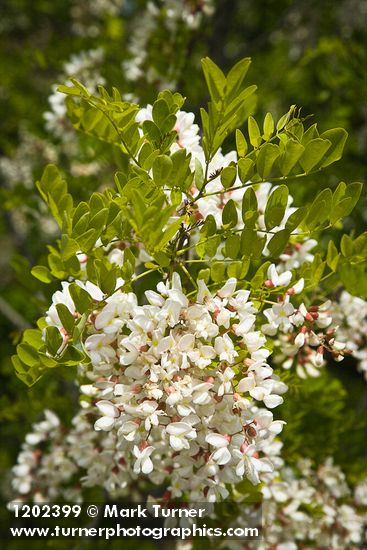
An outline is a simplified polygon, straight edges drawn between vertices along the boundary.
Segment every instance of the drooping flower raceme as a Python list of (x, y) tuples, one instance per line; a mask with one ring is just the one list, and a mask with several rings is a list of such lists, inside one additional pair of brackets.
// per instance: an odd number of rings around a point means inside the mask
[[(213, 295), (202, 280), (198, 281), (199, 289), (195, 299), (190, 300), (183, 291), (178, 274), (174, 273), (171, 282), (159, 283), (156, 291), (146, 291), (147, 304), (139, 306), (135, 294), (117, 291), (104, 300), (96, 288), (89, 288), (95, 299), (96, 309), (87, 324), (86, 335), (83, 345), (91, 360), (91, 368), (84, 367), (94, 383), (86, 390), (83, 385), (84, 401), (89, 393), (91, 414), (95, 416), (94, 429), (98, 432), (111, 432), (115, 441), (114, 452), (124, 457), (124, 466), (119, 468), (126, 484), (126, 477), (148, 474), (152, 482), (161, 483), (164, 478), (170, 479), (168, 488), (174, 498), (186, 492), (192, 497), (215, 500), (219, 497), (212, 487), (213, 478), (221, 488), (222, 495), (226, 494), (225, 484), (240, 482), (246, 475), (254, 484), (259, 483), (258, 472), (272, 470), (271, 461), (258, 455), (258, 445), (275, 430), (280, 431), (283, 425), (272, 421), (271, 409), (283, 402), (282, 395), (287, 389), (267, 363), (270, 351), (266, 348), (266, 338), (255, 326), (259, 312), (251, 301), (249, 291), (237, 288), (237, 281), (233, 277)], [(64, 303), (73, 314), (78, 314), (65, 285), (64, 291), (55, 295), (54, 302), (64, 299)], [(268, 415), (266, 425), (252, 411), (252, 403), (258, 403)], [(65, 331), (51, 308), (46, 321)]]

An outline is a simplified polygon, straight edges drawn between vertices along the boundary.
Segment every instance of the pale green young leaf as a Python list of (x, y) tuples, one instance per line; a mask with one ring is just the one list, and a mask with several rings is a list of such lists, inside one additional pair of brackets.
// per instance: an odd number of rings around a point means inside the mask
[(329, 140), (332, 143), (326, 154), (322, 162), (321, 166), (325, 167), (339, 160), (342, 156), (345, 144), (348, 137), (348, 134), (345, 129), (341, 128), (337, 128), (328, 130), (321, 134), (320, 138)]
[(242, 59), (233, 66), (227, 75), (226, 82), (226, 101), (229, 102), (237, 96), (241, 88), (241, 86), (250, 66), (251, 62), (251, 58), (247, 57)]
[(204, 174), (203, 167), (201, 163), (198, 158), (195, 158), (195, 185), (199, 191), (200, 189), (201, 191), (204, 181)]
[(306, 147), (299, 161), (301, 166), (306, 174), (310, 172), (322, 159), (330, 148), (331, 142), (327, 139), (317, 138), (311, 140), (307, 143)]
[(242, 132), (238, 129), (236, 129), (235, 135), (236, 143), (236, 147), (238, 155), (238, 157), (245, 157), (246, 154), (248, 149), (248, 145), (245, 137)]
[(248, 121), (248, 127), (249, 139), (251, 144), (254, 148), (258, 148), (260, 146), (262, 139), (259, 127), (255, 119), (251, 116), (249, 116)]
[(54, 279), (50, 271), (47, 267), (43, 266), (36, 266), (31, 269), (31, 274), (36, 278), (42, 282), (46, 283), (50, 283), (54, 281)]
[(271, 138), (274, 132), (275, 127), (273, 118), (270, 112), (268, 112), (265, 116), (263, 126), (263, 138), (266, 142), (267, 141)]
[(226, 84), (226, 79), (221, 69), (209, 58), (207, 57), (203, 59), (202, 58), (201, 62), (205, 78), (211, 98), (217, 104), (224, 96)]

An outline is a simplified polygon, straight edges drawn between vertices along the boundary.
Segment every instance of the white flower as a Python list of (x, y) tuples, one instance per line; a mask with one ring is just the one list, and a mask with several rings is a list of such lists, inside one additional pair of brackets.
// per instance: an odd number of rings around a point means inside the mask
[(171, 446), (175, 451), (179, 451), (183, 449), (190, 449), (190, 444), (188, 440), (196, 438), (196, 432), (194, 428), (189, 424), (185, 422), (175, 422), (170, 424), (166, 427), (166, 431), (169, 435), (169, 441)]
[(110, 345), (114, 339), (114, 335), (108, 335), (101, 333), (103, 334), (95, 334), (88, 337), (85, 343), (85, 348), (87, 352), (91, 359), (92, 365), (97, 365), (101, 363), (110, 363), (116, 360), (116, 354), (114, 349)]
[(275, 265), (271, 264), (268, 269), (267, 274), (268, 278), (271, 282), (274, 287), (281, 287), (288, 286), (292, 278), (292, 272), (290, 271), (284, 271), (283, 273), (279, 274), (278, 273)]
[(116, 418), (120, 417), (120, 412), (110, 401), (102, 400), (96, 403), (97, 408), (102, 412), (103, 416), (96, 421), (94, 425), (95, 430), (98, 431), (102, 430), (105, 431), (110, 431), (114, 427)]
[(217, 293), (221, 298), (227, 298), (231, 297), (234, 293), (236, 288), (237, 283), (237, 279), (235, 278), (229, 278), (227, 282), (225, 284)]
[(234, 359), (238, 354), (234, 347), (233, 343), (231, 339), (227, 333), (222, 336), (218, 336), (215, 338), (215, 342), (214, 346), (215, 350), (219, 356), (220, 361), (227, 361), (228, 363), (232, 363)]
[(229, 367), (227, 367), (223, 373), (219, 372), (218, 371), (218, 376), (221, 381), (221, 383), (218, 389), (218, 395), (221, 396), (225, 393), (227, 393), (231, 392), (232, 384), (232, 380), (235, 376), (235, 372)]
[(216, 433), (211, 433), (206, 436), (205, 441), (217, 449), (211, 456), (211, 457), (217, 464), (222, 465), (227, 464), (231, 459), (231, 454), (227, 447), (228, 447), (229, 443), (229, 439), (223, 435)]
[(191, 351), (188, 352), (188, 356), (190, 359), (198, 368), (203, 369), (211, 364), (212, 360), (216, 357), (216, 351), (211, 346), (207, 345), (203, 345), (199, 343), (197, 347)]
[(295, 294), (298, 294), (302, 292), (304, 288), (304, 279), (302, 278), (292, 287)]
[(238, 449), (234, 448), (232, 452), (233, 456), (238, 459), (236, 470), (236, 475), (242, 478), (245, 474), (252, 483), (256, 486), (260, 481), (259, 472), (271, 472), (272, 468), (270, 464), (259, 459), (254, 457), (253, 455), (256, 449), (255, 445), (249, 445), (242, 451)]
[(153, 463), (150, 456), (154, 450), (154, 446), (146, 446), (141, 452), (137, 446), (134, 446), (133, 451), (134, 454), (137, 459), (134, 464), (133, 470), (137, 474), (141, 472), (145, 474), (150, 474), (153, 470)]

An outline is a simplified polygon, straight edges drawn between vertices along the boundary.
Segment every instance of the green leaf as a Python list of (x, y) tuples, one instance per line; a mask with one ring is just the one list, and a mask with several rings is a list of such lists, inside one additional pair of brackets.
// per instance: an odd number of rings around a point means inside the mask
[(331, 209), (332, 205), (332, 193), (330, 189), (325, 189), (320, 193), (319, 193), (313, 202), (310, 208), (307, 216), (304, 222), (306, 226), (309, 230), (313, 230), (319, 225), (325, 221)]
[(233, 259), (237, 258), (238, 254), (240, 250), (240, 236), (235, 234), (231, 234), (226, 240), (225, 243), (224, 252), (225, 256)]
[(274, 121), (272, 116), (270, 112), (268, 112), (265, 117), (264, 119), (263, 128), (263, 138), (266, 142), (267, 141), (271, 138), (274, 132)]
[(236, 147), (238, 155), (238, 157), (245, 157), (246, 154), (248, 149), (248, 145), (245, 137), (242, 132), (238, 129), (236, 129), (235, 135), (236, 143)]
[(213, 103), (218, 103), (224, 95), (224, 91), (226, 86), (226, 79), (223, 73), (219, 67), (210, 59), (207, 57), (203, 59), (202, 58), (201, 62), (205, 78), (211, 98), (215, 102)]
[(98, 230), (100, 235), (103, 230), (108, 217), (109, 209), (107, 208), (103, 208), (100, 210), (90, 219), (89, 224), (90, 228), (93, 228)]
[(287, 176), (298, 162), (305, 149), (303, 145), (296, 141), (292, 139), (288, 139), (285, 145), (285, 149), (279, 158), (279, 164), (281, 172), (284, 176)]
[(357, 203), (361, 193), (363, 185), (362, 183), (357, 182), (347, 185), (343, 182), (340, 182), (338, 186), (333, 195), (332, 202), (332, 207), (330, 213), (330, 220), (332, 224), (336, 223), (340, 219), (350, 214), (356, 204)]
[(307, 144), (306, 147), (299, 161), (301, 166), (306, 174), (307, 173), (310, 172), (321, 160), (325, 155), (330, 148), (332, 142), (328, 140), (320, 138), (310, 140)]
[(58, 86), (57, 87), (57, 91), (64, 94), (74, 96), (80, 96), (82, 92), (81, 91), (80, 89), (74, 86), (70, 86), (60, 85)]
[(36, 185), (43, 199), (48, 206), (53, 216), (60, 227), (62, 226), (63, 222), (64, 213), (67, 213), (67, 219), (71, 220), (71, 212), (73, 205), (72, 197), (67, 192), (67, 185), (60, 175), (59, 169), (55, 166), (50, 164), (46, 168), (43, 173), (40, 181), (36, 183)]
[(74, 303), (77, 311), (82, 314), (90, 309), (92, 303), (92, 299), (88, 292), (75, 283), (71, 283), (68, 288), (69, 292)]
[(174, 188), (173, 188), (170, 193), (170, 200), (172, 205), (178, 206), (181, 204), (182, 200), (182, 192), (180, 189)]
[(155, 245), (155, 249), (162, 249), (175, 235), (179, 229), (181, 225), (182, 221), (183, 218), (181, 217), (172, 223), (162, 232), (158, 242), (156, 246)]
[(202, 165), (198, 158), (195, 158), (195, 184), (198, 190), (201, 190), (204, 182), (204, 173)]
[(85, 312), (81, 317), (77, 323), (75, 324), (72, 336), (74, 343), (78, 343), (81, 339), (84, 330), (88, 317), (88, 312)]
[(254, 161), (252, 159), (248, 158), (240, 158), (238, 162), (238, 171), (239, 177), (242, 183), (246, 183), (249, 181), (253, 174)]
[(339, 263), (340, 255), (333, 241), (331, 239), (328, 244), (328, 246), (326, 262), (330, 269), (335, 272)]
[(345, 129), (341, 128), (336, 128), (328, 130), (321, 134), (321, 138), (325, 140), (329, 140), (331, 142), (331, 146), (328, 150), (326, 155), (321, 165), (323, 167), (328, 166), (342, 157), (343, 151), (348, 135)]
[(256, 121), (252, 116), (249, 116), (248, 121), (248, 127), (249, 139), (251, 144), (254, 148), (258, 148), (260, 145), (262, 140), (260, 130)]
[(281, 185), (273, 191), (269, 197), (266, 205), (264, 217), (267, 230), (270, 230), (279, 225), (283, 219), (288, 202), (288, 189), (286, 185)]
[(55, 356), (57, 353), (61, 345), (62, 345), (63, 339), (57, 327), (53, 326), (48, 326), (45, 330), (46, 340), (46, 344), (48, 349), (51, 354), (51, 355)]
[(207, 284), (209, 282), (210, 276), (210, 269), (208, 268), (204, 268), (206, 269), (202, 269), (199, 271), (197, 279), (200, 280), (198, 279), (205, 280), (203, 281)]
[(238, 221), (238, 217), (236, 207), (234, 202), (231, 198), (226, 204), (223, 209), (222, 216), (222, 223), (224, 227), (229, 228), (236, 226)]
[(242, 255), (246, 258), (260, 258), (266, 243), (266, 237), (260, 237), (255, 229), (245, 228), (241, 234), (241, 251)]
[(211, 279), (216, 283), (221, 283), (224, 281), (225, 275), (225, 269), (226, 267), (224, 262), (221, 262), (217, 261), (212, 263), (211, 270)]
[(174, 186), (185, 190), (190, 188), (192, 183), (193, 178), (193, 174), (191, 173), (190, 166), (191, 154), (187, 155), (185, 149), (180, 149), (173, 153), (171, 157), (172, 165), (172, 169), (174, 177), (169, 182), (170, 187)]
[(226, 79), (226, 99), (228, 103), (237, 96), (241, 88), (241, 86), (250, 66), (251, 62), (251, 58), (247, 57), (242, 59), (233, 66), (229, 72)]
[(61, 258), (63, 261), (67, 261), (79, 251), (80, 251), (80, 246), (78, 242), (74, 239), (71, 238), (66, 235), (62, 235), (61, 242), (60, 246)]
[(65, 304), (61, 303), (57, 304), (56, 305), (56, 309), (60, 320), (62, 324), (66, 331), (70, 334), (73, 332), (74, 328), (75, 321), (74, 317), (70, 311)]
[(307, 213), (307, 207), (300, 207), (291, 214), (288, 218), (286, 222), (285, 227), (287, 229), (291, 232), (299, 226), (305, 217)]
[(69, 345), (63, 352), (58, 361), (60, 365), (75, 366), (82, 362), (85, 362), (86, 358), (85, 354), (74, 346)]
[(340, 245), (343, 256), (347, 258), (353, 256), (354, 252), (353, 240), (352, 239), (349, 235), (345, 234), (342, 237)]
[(35, 348), (39, 349), (40, 348), (45, 344), (42, 338), (42, 331), (39, 329), (28, 329), (24, 331), (23, 336), (23, 342), (28, 344)]
[(290, 235), (290, 231), (287, 229), (282, 229), (273, 235), (267, 246), (268, 249), (271, 255), (276, 258), (283, 252), (287, 245), (289, 241)]
[(228, 277), (234, 277), (238, 280), (241, 280), (245, 278), (248, 272), (251, 263), (250, 259), (246, 258), (244, 258), (241, 262), (237, 262), (229, 263), (227, 267), (227, 273)]
[(93, 248), (101, 232), (96, 229), (91, 229), (87, 231), (83, 234), (79, 236), (77, 242), (79, 243), (80, 249), (84, 251), (85, 252), (87, 252)]
[(153, 165), (153, 178), (156, 183), (161, 186), (169, 184), (169, 179), (173, 168), (173, 164), (171, 158), (166, 155), (160, 155), (155, 158)]
[(17, 355), (13, 355), (11, 358), (17, 377), (29, 387), (33, 386), (41, 377), (44, 369), (41, 365), (32, 367), (28, 366), (21, 361)]
[(167, 268), (170, 264), (170, 259), (168, 255), (162, 251), (158, 251), (154, 253), (154, 258), (159, 265), (164, 268)]
[(22, 343), (17, 346), (17, 353), (19, 358), (24, 364), (32, 367), (37, 365), (39, 362), (39, 358), (37, 349), (26, 343)]
[(303, 135), (302, 138), (302, 145), (307, 146), (307, 145), (310, 141), (319, 137), (319, 133), (317, 129), (317, 124), (312, 124), (308, 129)]
[(50, 271), (47, 267), (43, 266), (36, 266), (31, 269), (31, 274), (36, 278), (41, 281), (45, 283), (50, 283), (55, 280), (52, 276)]
[(158, 127), (160, 127), (163, 122), (170, 114), (170, 110), (168, 105), (166, 101), (162, 98), (161, 98), (154, 102), (152, 110), (152, 116), (153, 120)]
[(142, 125), (143, 127), (143, 131), (145, 135), (153, 144), (158, 145), (161, 138), (161, 134), (160, 130), (156, 124), (153, 121), (149, 120), (145, 120)]
[(235, 165), (230, 165), (222, 169), (220, 177), (221, 178), (221, 182), (224, 188), (227, 189), (233, 186), (237, 176), (237, 172), (236, 167)]
[(279, 132), (288, 124), (288, 123), (291, 119), (296, 109), (296, 105), (292, 105), (287, 113), (282, 116), (279, 120), (276, 127), (278, 133)]
[(256, 289), (261, 288), (266, 278), (266, 275), (268, 268), (271, 263), (272, 262), (268, 261), (266, 262), (261, 264), (261, 266), (260, 266), (251, 280), (251, 285), (253, 289)]
[(254, 228), (256, 224), (258, 217), (258, 204), (256, 195), (252, 187), (249, 187), (244, 194), (242, 202), (242, 219), (244, 223), (247, 228)]
[(213, 235), (213, 236), (209, 238), (205, 244), (205, 251), (208, 256), (211, 257), (215, 256), (215, 255), (222, 240), (220, 235)]
[(262, 179), (266, 179), (270, 174), (273, 166), (280, 153), (279, 147), (276, 144), (266, 143), (260, 147), (258, 154), (256, 163), (257, 167), (257, 171)]

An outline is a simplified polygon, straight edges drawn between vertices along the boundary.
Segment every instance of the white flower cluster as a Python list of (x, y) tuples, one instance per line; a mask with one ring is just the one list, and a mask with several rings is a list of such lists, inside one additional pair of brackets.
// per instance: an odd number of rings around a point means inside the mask
[(20, 500), (31, 495), (34, 502), (40, 502), (54, 499), (60, 496), (68, 500), (79, 499), (80, 490), (78, 486), (74, 487), (70, 486), (70, 480), (77, 471), (77, 467), (67, 454), (65, 435), (58, 417), (51, 410), (44, 410), (45, 419), (33, 425), (33, 431), (26, 436), (22, 449), (18, 456), (17, 463), (12, 470), (12, 487), (17, 496), (16, 500)]
[(149, 82), (159, 83), (160, 89), (174, 89), (177, 69), (174, 65), (165, 68), (165, 75), (160, 74), (159, 70), (151, 63), (146, 67), (149, 49), (149, 43), (159, 30), (160, 25), (164, 25), (161, 31), (165, 35), (167, 42), (170, 35), (172, 42), (180, 31), (179, 26), (192, 31), (198, 28), (204, 17), (209, 17), (213, 12), (213, 4), (212, 0), (189, 1), (163, 0), (160, 7), (149, 0), (145, 13), (139, 15), (139, 20), (135, 22), (128, 46), (128, 52), (129, 58), (122, 63), (123, 72), (126, 79), (135, 81), (143, 77)]
[[(307, 306), (303, 303), (295, 308), (290, 300), (290, 295), (297, 293), (298, 283), (289, 289), (279, 302), (263, 311), (269, 323), (262, 325), (262, 329), (265, 334), (275, 336), (275, 344), (278, 349), (275, 359), (276, 363), (281, 364), (283, 368), (288, 369), (295, 365), (297, 374), (302, 378), (319, 376), (321, 367), (325, 364), (325, 352), (329, 352), (335, 361), (341, 361), (348, 351), (344, 342), (335, 339), (336, 327), (330, 327), (333, 320), (330, 300), (323, 304)], [(281, 278), (288, 274), (291, 278), (291, 272), (282, 272)]]
[[(170, 478), (169, 489), (174, 498), (188, 492), (192, 498), (215, 500), (228, 494), (224, 484), (239, 482), (245, 474), (254, 484), (259, 482), (258, 472), (272, 469), (270, 462), (257, 457), (259, 443), (273, 433), (279, 433), (285, 423), (273, 420), (270, 410), (283, 402), (281, 395), (288, 389), (274, 374), (267, 362), (270, 351), (265, 347), (266, 338), (255, 326), (257, 311), (249, 299), (251, 294), (245, 290), (236, 290), (236, 279), (230, 279), (214, 296), (200, 280), (196, 301), (190, 301), (183, 291), (179, 276), (174, 272), (171, 284), (160, 282), (156, 291), (146, 291), (147, 305), (138, 306), (135, 294), (118, 291), (106, 299), (104, 307), (95, 311), (90, 321), (84, 346), (90, 357), (96, 379), (92, 386), (82, 386), (82, 392), (92, 396), (100, 415), (95, 424), (95, 430), (113, 431), (116, 436), (116, 449), (124, 457), (129, 475), (144, 473), (157, 485)], [(64, 296), (64, 303), (74, 315), (75, 308), (66, 286), (54, 299), (55, 304)], [(53, 306), (48, 313), (47, 320), (65, 334)], [(266, 407), (253, 413), (252, 404), (259, 401)]]
[(367, 511), (366, 506), (367, 498), (366, 481), (356, 487), (353, 495), (339, 466), (334, 465), (330, 457), (325, 463), (314, 469), (309, 461), (305, 459), (298, 462), (296, 468), (282, 467), (279, 477), (266, 483), (262, 490), (264, 498), (263, 505), (264, 536), (266, 543), (260, 543), (259, 550), (264, 550), (270, 547), (276, 550), (296, 550), (301, 547), (307, 550), (318, 548), (330, 548), (337, 550), (355, 547), (364, 548), (367, 542), (365, 535), (367, 524)]
[(101, 24), (104, 18), (120, 16), (127, 0), (95, 0), (92, 2), (85, 2), (81, 0), (72, 0), (70, 12), (72, 19), (72, 29), (76, 35), (94, 37), (96, 37), (100, 34), (103, 27)]
[[(100, 48), (80, 52), (71, 55), (69, 60), (63, 64), (63, 74), (59, 80), (66, 81), (66, 85), (72, 85), (68, 78), (73, 77), (79, 80), (92, 91), (96, 91), (97, 85), (103, 85), (105, 82), (98, 69), (102, 65), (104, 58), (104, 50)], [(68, 119), (65, 102), (65, 95), (57, 91), (57, 86), (53, 86), (53, 93), (49, 97), (50, 111), (44, 112), (44, 118), (46, 122), (46, 130), (53, 136), (60, 139), (66, 144), (71, 140), (75, 147), (76, 136)]]
[[(263, 484), (261, 491), (263, 495), (262, 520), (264, 540), (256, 543), (256, 550), (296, 550), (300, 547), (309, 550), (316, 548), (330, 548), (337, 550), (354, 547), (363, 548), (366, 543), (365, 534), (367, 523), (367, 480), (363, 480), (351, 490), (341, 469), (329, 458), (315, 470), (309, 460), (300, 460), (295, 467), (286, 466), (280, 455), (282, 445), (273, 429), (267, 438), (259, 439), (256, 446), (264, 464), (272, 464), (274, 468), (256, 468), (256, 472)], [(73, 420), (73, 427), (67, 433), (55, 414), (46, 409), (44, 421), (34, 424), (33, 430), (27, 437), (13, 472), (13, 487), (18, 496), (13, 501), (43, 502), (60, 497), (77, 502), (82, 499), (81, 487), (103, 486), (112, 496), (132, 495), (137, 486), (132, 485), (137, 474), (133, 471), (128, 475), (124, 449), (118, 446), (118, 435), (113, 431), (106, 432), (93, 430), (93, 405), (81, 400), (82, 410)], [(234, 490), (232, 498), (238, 502), (238, 516), (232, 519), (231, 526), (243, 526), (251, 507), (243, 501), (244, 496)], [(241, 475), (259, 461), (250, 444), (241, 455), (240, 465)], [(149, 463), (149, 452), (145, 455), (137, 450), (134, 458), (136, 471)], [(225, 496), (221, 486), (215, 488), (216, 476), (212, 476), (211, 494), (221, 497)], [(265, 410), (251, 404), (249, 410), (254, 418), (261, 418)], [(93, 394), (97, 391), (91, 384), (80, 387), (84, 396)], [(244, 548), (243, 543), (232, 541), (228, 545), (233, 549)], [(250, 541), (245, 548), (253, 549)], [(165, 494), (163, 498), (171, 498), (171, 494)], [(170, 467), (164, 477), (170, 476)], [(181, 470), (185, 474), (188, 464)], [(77, 480), (73, 486), (73, 479)]]
[(351, 355), (358, 360), (358, 368), (364, 375), (367, 381), (367, 302), (361, 298), (352, 295), (346, 291), (343, 290), (338, 301), (333, 301), (331, 306), (333, 319), (338, 326), (337, 336), (340, 341), (343, 342), (346, 348), (351, 351)]

